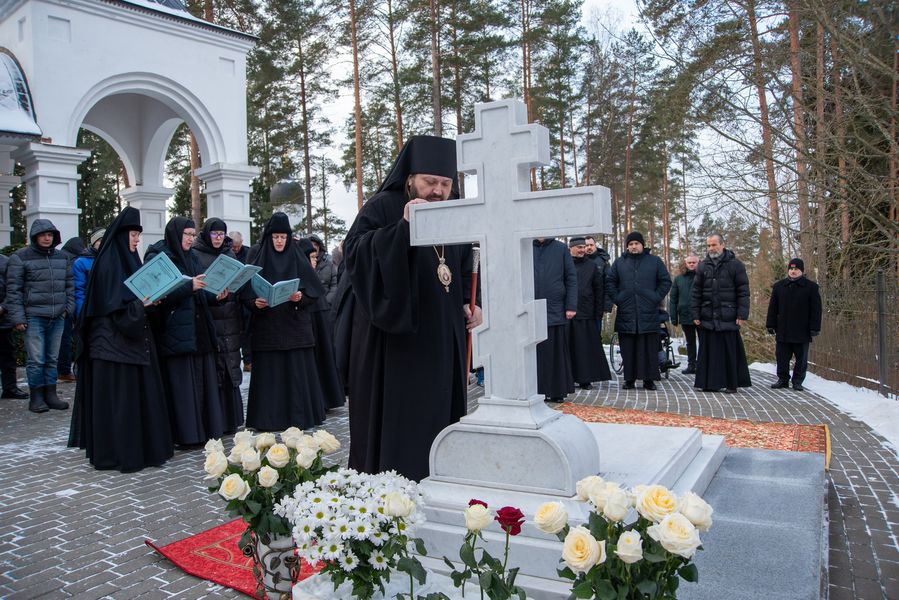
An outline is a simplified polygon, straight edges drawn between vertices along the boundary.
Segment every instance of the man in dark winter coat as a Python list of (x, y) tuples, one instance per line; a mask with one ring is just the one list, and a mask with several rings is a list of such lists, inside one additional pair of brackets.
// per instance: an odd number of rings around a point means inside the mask
[(24, 399), (29, 395), (17, 387), (17, 371), (16, 346), (13, 336), (13, 325), (9, 318), (9, 313), (6, 307), (6, 280), (7, 268), (9, 260), (7, 256), (0, 254), (0, 382), (2, 382), (2, 392), (0, 399)]
[(807, 373), (809, 342), (820, 333), (822, 316), (822, 305), (818, 284), (806, 278), (804, 274), (804, 262), (797, 257), (789, 262), (787, 277), (777, 282), (773, 286), (766, 319), (766, 326), (768, 333), (776, 335), (776, 356), (778, 381), (770, 387), (777, 389), (787, 387), (790, 380), (789, 366), (791, 358), (795, 357), (792, 380), (794, 390), (803, 391), (802, 384)]
[(750, 297), (748, 278), (744, 264), (735, 257), (733, 252), (725, 248), (723, 237), (719, 234), (713, 234), (706, 239), (708, 255), (698, 266), (694, 280), (691, 299), (691, 314), (693, 322), (699, 328), (699, 350), (697, 360), (697, 369), (694, 386), (707, 391), (716, 391), (725, 388), (728, 393), (735, 393), (738, 387), (750, 387), (751, 383), (745, 351), (739, 329), (748, 318)]
[(669, 309), (672, 325), (680, 324), (684, 332), (687, 347), (688, 365), (681, 371), (685, 374), (695, 374), (697, 350), (696, 341), (697, 331), (692, 319), (691, 310), (692, 288), (699, 260), (697, 256), (690, 255), (685, 258), (680, 274), (675, 278), (669, 296)]
[[(75, 309), (66, 316), (58, 358), (58, 382), (72, 383), (76, 381), (72, 368), (72, 349), (75, 318)], [(74, 263), (79, 257), (91, 255), (80, 237), (73, 237), (66, 241), (61, 250), (69, 262), (69, 268), (73, 273), (73, 294), (74, 292)]]
[(337, 291), (338, 277), (338, 269), (332, 262), (331, 257), (328, 253), (324, 244), (319, 236), (314, 234), (309, 236), (309, 240), (315, 249), (317, 262), (315, 268), (320, 281), (326, 291), (326, 300), (330, 308)]
[[(606, 293), (605, 282), (609, 274), (610, 266), (612, 262), (609, 253), (604, 249), (597, 246), (595, 238), (588, 236), (585, 239), (585, 257), (593, 262), (599, 272), (599, 276), (602, 287), (602, 296), (604, 299), (603, 308), (605, 313), (610, 313), (612, 309), (612, 301)], [(601, 336), (602, 332), (602, 322), (603, 314), (597, 315), (597, 326)]]
[(613, 263), (606, 284), (610, 296), (617, 306), (615, 329), (618, 334), (624, 373), (623, 389), (633, 389), (637, 379), (642, 379), (644, 389), (656, 390), (654, 382), (661, 379), (658, 357), (660, 345), (660, 320), (659, 307), (671, 287), (671, 278), (661, 259), (651, 254), (641, 233), (634, 231), (626, 237), (626, 251)]
[(70, 406), (57, 397), (57, 361), (66, 316), (74, 311), (73, 278), (68, 259), (55, 247), (61, 243), (60, 233), (48, 219), (36, 219), (32, 224), (30, 232), (30, 245), (15, 252), (10, 258), (7, 271), (7, 307), (10, 319), (16, 329), (22, 332), (28, 357), (26, 367), (30, 395), (29, 410), (39, 414), (50, 409), (65, 410)]
[(571, 256), (564, 244), (552, 238), (539, 238), (533, 241), (534, 299), (546, 299), (547, 317), (547, 339), (537, 345), (537, 391), (553, 402), (563, 402), (565, 397), (574, 391), (574, 383), (571, 366), (569, 321), (574, 318), (577, 308), (577, 276)]
[(600, 323), (605, 309), (604, 280), (603, 272), (585, 255), (586, 249), (585, 237), (576, 237), (569, 240), (569, 247), (577, 276), (577, 284), (578, 296), (576, 314), (571, 321), (570, 346), (572, 373), (574, 380), (581, 389), (591, 389), (591, 381), (611, 381), (611, 374), (603, 350), (600, 330), (595, 324)]

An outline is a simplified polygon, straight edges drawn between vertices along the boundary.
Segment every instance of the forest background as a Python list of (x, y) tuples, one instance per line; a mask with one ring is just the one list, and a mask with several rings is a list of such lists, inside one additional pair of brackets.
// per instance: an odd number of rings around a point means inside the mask
[[(685, 254), (703, 254), (705, 235), (720, 231), (751, 274), (754, 313), (764, 312), (771, 284), (785, 273), (786, 259), (802, 256), (808, 276), (841, 291), (841, 302), (874, 287), (875, 272), (884, 271), (886, 285), (895, 287), (899, 270), (899, 159), (896, 128), (899, 73), (899, 8), (890, 0), (637, 0), (637, 23), (614, 18), (601, 1), (591, 1), (599, 10), (585, 10), (580, 0), (186, 0), (193, 15), (259, 36), (248, 59), (247, 84), (249, 162), (262, 168), (252, 187), (251, 210), (255, 234), (274, 209), (302, 205), (296, 230), (321, 235), (330, 248), (341, 239), (355, 214), (332, 206), (335, 197), (355, 196), (357, 209), (379, 184), (404, 140), (415, 134), (453, 135), (473, 129), (474, 103), (512, 97), (525, 100), (529, 119), (550, 129), (552, 164), (531, 173), (532, 189), (600, 184), (612, 189), (613, 232), (598, 239), (615, 257), (628, 230), (640, 230), (675, 276)], [(80, 169), (81, 230), (106, 224), (121, 207), (119, 191), (127, 186), (118, 156), (103, 141), (82, 129), (79, 145), (94, 151)], [(191, 172), (203, 162), (185, 125), (172, 139), (166, 174), (175, 187), (171, 214), (193, 214), (199, 223), (204, 210), (202, 188)], [(24, 241), (24, 225), (14, 209), (14, 240)], [(25, 200), (17, 189), (13, 209)]]

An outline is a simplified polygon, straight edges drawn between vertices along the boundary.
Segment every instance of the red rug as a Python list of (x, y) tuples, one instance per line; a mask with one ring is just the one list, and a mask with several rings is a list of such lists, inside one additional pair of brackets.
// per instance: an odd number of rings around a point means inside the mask
[(710, 417), (599, 406), (599, 407), (566, 403), (558, 407), (562, 412), (576, 416), (586, 422), (633, 424), (697, 428), (705, 434), (724, 436), (728, 446), (736, 447), (805, 452), (816, 452), (825, 454), (825, 464), (829, 467), (830, 453), (830, 439), (827, 425), (790, 424), (771, 422), (759, 422), (747, 420), (734, 420)]
[[(186, 573), (236, 590), (256, 599), (256, 583), (252, 570), (252, 558), (245, 556), (237, 546), (238, 541), (246, 529), (246, 525), (240, 518), (203, 532), (169, 544), (160, 548), (148, 540), (144, 540), (147, 545), (168, 559)], [(303, 580), (318, 571), (302, 560), (299, 580)]]

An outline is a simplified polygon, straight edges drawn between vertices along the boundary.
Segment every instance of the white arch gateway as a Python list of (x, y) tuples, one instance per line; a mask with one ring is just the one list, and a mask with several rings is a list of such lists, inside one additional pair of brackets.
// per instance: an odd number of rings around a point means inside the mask
[[(166, 220), (166, 204), (173, 190), (164, 186), (165, 153), (177, 127), (185, 121), (196, 137), (203, 166), (196, 173), (205, 183), (208, 214), (221, 217), (249, 241), (250, 218), (249, 205), (250, 182), (259, 172), (247, 163), (246, 114), (246, 56), (255, 44), (255, 37), (193, 18), (178, 0), (8, 0), (0, 5), (0, 45), (15, 57), (27, 82), (39, 135), (8, 129), (0, 111), (0, 193), (3, 200), (14, 182), (10, 170), (11, 159), (24, 165), (27, 196), (26, 218), (29, 224), (34, 218), (50, 218), (66, 238), (78, 234), (77, 167), (90, 153), (75, 147), (79, 128), (86, 128), (106, 140), (122, 158), (129, 186), (122, 194), (127, 203), (142, 210), (145, 245), (161, 238)], [(10, 243), (6, 214), (0, 216), (0, 246)]]

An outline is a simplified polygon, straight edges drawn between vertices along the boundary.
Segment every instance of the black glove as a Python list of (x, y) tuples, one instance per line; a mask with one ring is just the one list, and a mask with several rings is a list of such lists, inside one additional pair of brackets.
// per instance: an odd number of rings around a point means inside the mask
[(775, 335), (776, 331), (774, 328), (767, 328), (767, 333), (773, 335)]
[(811, 336), (814, 337), (818, 336), (820, 333), (820, 331), (816, 331), (812, 330), (813, 331), (810, 331)]

